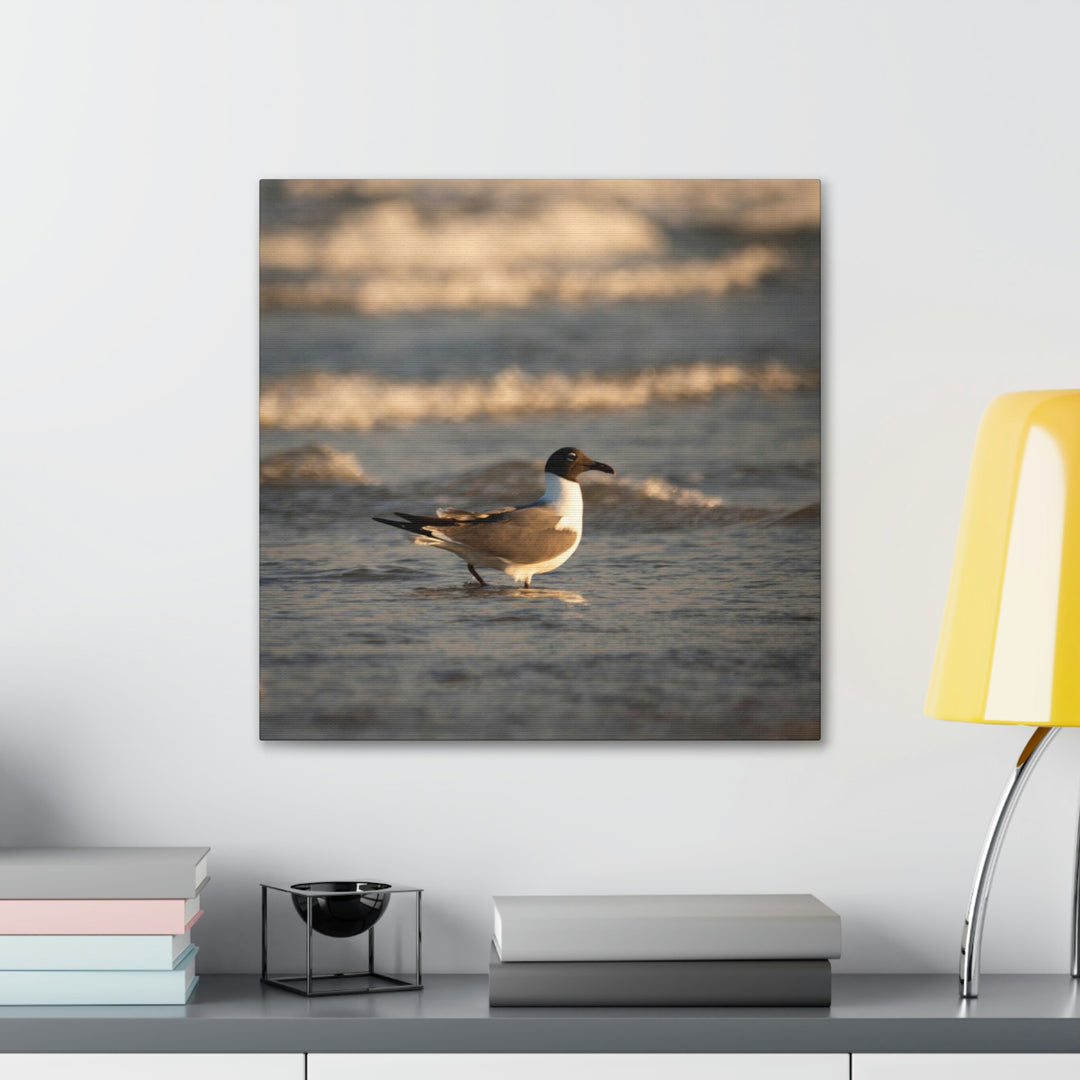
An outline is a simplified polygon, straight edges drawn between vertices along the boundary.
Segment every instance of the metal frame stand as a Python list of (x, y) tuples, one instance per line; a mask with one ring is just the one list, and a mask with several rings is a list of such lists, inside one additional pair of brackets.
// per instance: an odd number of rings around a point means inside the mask
[[(318, 892), (261, 884), (262, 908), (261, 982), (307, 997), (419, 990), (423, 988), (421, 958), (421, 907), (422, 889), (401, 885), (349, 893)], [(313, 964), (313, 943), (312, 900), (318, 897), (349, 896), (389, 893), (415, 893), (415, 979), (405, 979), (378, 973), (375, 969), (374, 925), (364, 932), (367, 936), (367, 971), (353, 971), (316, 975)], [(306, 956), (305, 972), (301, 975), (273, 975), (269, 974), (268, 917), (268, 894), (271, 890), (291, 896), (299, 896), (305, 898)]]
[[(988, 831), (976, 871), (964, 926), (960, 955), (960, 993), (962, 998), (970, 999), (978, 997), (982, 933), (991, 884), (1003, 840), (1017, 802), (1037, 762), (1060, 729), (1056, 727), (1038, 727), (1029, 738), (1006, 784)], [(1073, 917), (1072, 974), (1077, 977), (1080, 970), (1078, 954), (1080, 934), (1080, 830), (1078, 830), (1077, 862)]]

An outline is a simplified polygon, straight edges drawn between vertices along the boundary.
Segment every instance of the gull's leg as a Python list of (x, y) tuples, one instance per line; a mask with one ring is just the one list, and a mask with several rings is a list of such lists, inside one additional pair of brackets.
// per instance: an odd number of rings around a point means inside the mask
[(960, 990), (962, 999), (978, 997), (982, 930), (992, 879), (1003, 839), (1017, 801), (1037, 761), (1060, 729), (1056, 727), (1038, 727), (1027, 742), (1006, 784), (986, 837), (974, 880), (963, 932), (960, 969)]
[(483, 579), (472, 564), (468, 564), (468, 568), (471, 574), (482, 586), (486, 586), (487, 583)]

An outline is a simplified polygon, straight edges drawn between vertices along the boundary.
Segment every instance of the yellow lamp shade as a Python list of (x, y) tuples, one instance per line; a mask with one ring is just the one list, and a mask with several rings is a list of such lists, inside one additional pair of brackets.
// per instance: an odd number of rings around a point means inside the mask
[(1010, 393), (993, 400), (981, 421), (967, 487), (947, 601), (925, 709), (927, 715), (943, 719), (1042, 726), (1080, 726), (1080, 391)]

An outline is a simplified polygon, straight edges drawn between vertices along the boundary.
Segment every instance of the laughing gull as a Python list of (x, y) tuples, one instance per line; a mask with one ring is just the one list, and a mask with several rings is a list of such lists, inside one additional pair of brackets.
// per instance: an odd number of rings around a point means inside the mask
[(596, 470), (614, 475), (616, 471), (608, 465), (593, 460), (576, 447), (564, 447), (554, 452), (545, 463), (545, 493), (538, 501), (521, 507), (505, 507), (483, 513), (452, 509), (438, 509), (434, 517), (395, 512), (401, 521), (379, 518), (373, 520), (416, 534), (415, 543), (434, 546), (451, 552), (466, 561), (470, 573), (482, 586), (487, 584), (477, 571), (477, 566), (501, 570), (528, 589), (533, 576), (554, 570), (568, 560), (578, 547), (582, 535), (583, 503), (578, 477), (585, 471)]

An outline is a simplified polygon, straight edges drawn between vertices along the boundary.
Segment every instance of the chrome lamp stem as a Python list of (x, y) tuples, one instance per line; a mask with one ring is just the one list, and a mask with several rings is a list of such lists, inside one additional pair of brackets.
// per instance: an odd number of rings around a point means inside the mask
[[(978, 997), (982, 933), (991, 884), (1003, 840), (1019, 797), (1037, 762), (1058, 731), (1058, 727), (1038, 727), (1031, 736), (1020, 755), (1016, 765), (1006, 784), (986, 837), (974, 879), (963, 932), (960, 959), (960, 991), (962, 999)], [(1073, 974), (1077, 974), (1076, 945), (1076, 926), (1077, 916), (1074, 909), (1074, 949)], [(1073, 905), (1080, 904), (1080, 881), (1078, 883)]]
[(1073, 903), (1071, 935), (1071, 974), (1073, 978), (1080, 978), (1080, 827), (1078, 827), (1077, 836), (1077, 849), (1075, 865)]

